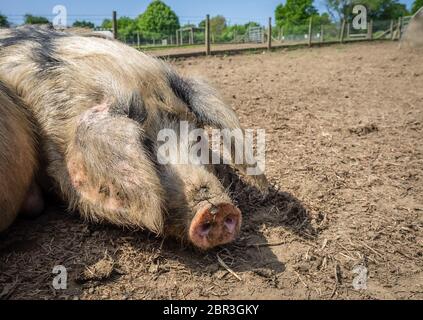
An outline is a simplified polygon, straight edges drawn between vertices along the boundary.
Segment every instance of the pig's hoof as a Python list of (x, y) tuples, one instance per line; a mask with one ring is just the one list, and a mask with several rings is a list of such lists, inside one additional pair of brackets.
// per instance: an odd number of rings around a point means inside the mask
[(233, 205), (228, 203), (221, 203), (214, 205), (207, 203), (198, 210), (191, 223), (189, 230), (189, 238), (194, 245), (204, 250), (233, 241), (239, 233), (242, 218), (240, 210)]

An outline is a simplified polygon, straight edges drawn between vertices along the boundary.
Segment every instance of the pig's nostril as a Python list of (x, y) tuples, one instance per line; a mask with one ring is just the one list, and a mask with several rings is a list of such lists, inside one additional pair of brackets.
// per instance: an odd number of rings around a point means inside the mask
[(199, 235), (202, 237), (207, 236), (210, 231), (212, 226), (211, 227), (211, 223), (207, 222), (207, 223), (202, 224), (199, 229)]
[(235, 219), (231, 217), (227, 217), (224, 222), (225, 225), (227, 229), (230, 233), (233, 233), (236, 227), (236, 221)]

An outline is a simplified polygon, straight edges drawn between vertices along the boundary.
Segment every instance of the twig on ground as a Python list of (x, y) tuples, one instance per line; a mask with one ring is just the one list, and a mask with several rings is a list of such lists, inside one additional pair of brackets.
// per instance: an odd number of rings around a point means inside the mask
[(337, 290), (339, 281), (338, 273), (339, 267), (339, 266), (336, 262), (334, 271), (335, 279), (335, 285), (331, 294), (330, 298), (332, 298), (335, 294)]
[(247, 247), (258, 247), (273, 246), (277, 246), (287, 243), (284, 241), (278, 241), (280, 242), (266, 243), (262, 243), (248, 244)]
[(217, 254), (217, 258), (220, 265), (223, 267), (230, 273), (240, 281), (242, 281), (242, 278), (238, 275), (230, 268), (228, 267), (224, 261), (220, 258), (219, 254)]

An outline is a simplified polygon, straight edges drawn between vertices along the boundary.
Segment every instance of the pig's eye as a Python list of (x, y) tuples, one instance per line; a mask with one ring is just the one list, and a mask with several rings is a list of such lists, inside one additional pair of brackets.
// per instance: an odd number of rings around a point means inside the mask
[(209, 188), (206, 186), (202, 186), (198, 189), (198, 193), (201, 195), (207, 195), (209, 192)]
[(195, 194), (194, 196), (195, 200), (200, 201), (204, 200), (208, 198), (210, 194), (209, 189), (207, 186), (202, 186), (195, 190)]

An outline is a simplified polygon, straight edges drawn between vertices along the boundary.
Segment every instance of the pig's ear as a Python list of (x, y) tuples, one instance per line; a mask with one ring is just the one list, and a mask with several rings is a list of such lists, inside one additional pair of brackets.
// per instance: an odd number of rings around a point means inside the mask
[[(172, 70), (167, 68), (166, 76), (169, 84), (175, 95), (181, 99), (195, 116), (199, 125), (208, 125), (215, 128), (222, 129), (242, 129), (238, 118), (234, 111), (225, 103), (215, 89), (209, 85), (202, 79), (188, 78), (182, 77)], [(251, 176), (251, 181), (262, 190), (267, 190), (269, 185), (266, 176), (263, 174)], [(244, 161), (242, 165), (233, 163), (233, 166), (245, 174), (247, 173), (247, 166)], [(236, 159), (236, 154), (239, 150), (232, 148), (231, 151), (232, 159)], [(234, 139), (238, 139), (237, 134)]]
[(194, 78), (184, 78), (182, 77), (172, 70), (168, 70), (166, 75), (170, 86), (174, 93), (178, 97), (186, 104), (188, 108), (195, 116), (199, 124), (206, 125), (213, 127), (222, 129), (226, 128), (231, 129), (241, 128), (239, 120), (236, 114), (228, 105), (224, 103), (217, 91), (203, 80)]

